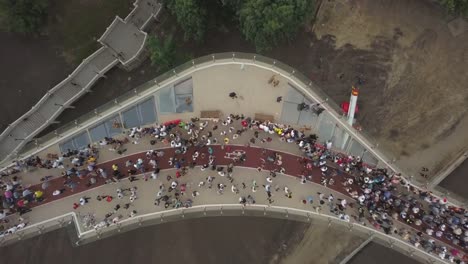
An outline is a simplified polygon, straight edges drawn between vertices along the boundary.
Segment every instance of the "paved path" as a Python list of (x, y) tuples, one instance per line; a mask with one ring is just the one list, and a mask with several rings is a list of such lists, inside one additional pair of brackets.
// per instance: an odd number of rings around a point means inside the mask
[[(225, 166), (231, 163), (232, 159), (226, 158), (234, 152), (241, 152), (246, 153), (247, 160), (242, 163), (236, 163), (236, 166), (251, 168), (258, 168), (262, 166), (261, 159), (267, 160), (267, 157), (275, 152), (281, 154), (283, 163), (282, 166), (267, 162), (263, 165), (263, 170), (278, 170), (282, 167), (286, 169), (285, 174), (297, 177), (304, 175), (311, 175), (312, 182), (320, 184), (321, 176), (320, 168), (314, 167), (309, 171), (305, 169), (303, 164), (300, 163), (301, 157), (287, 153), (256, 147), (252, 147), (232, 145), (228, 145), (223, 148), (219, 145), (210, 146), (214, 152), (216, 166)], [(63, 178), (59, 177), (50, 181), (50, 185), (45, 191), (46, 200), (41, 203), (33, 203), (32, 207), (49, 203), (55, 200), (60, 199), (72, 194), (86, 191), (90, 188), (86, 187), (87, 180), (76, 181), (77, 187), (73, 193), (67, 190), (62, 196), (53, 196), (52, 191), (63, 188)], [(111, 174), (113, 164), (117, 164), (122, 172), (126, 170), (125, 163), (128, 160), (136, 161), (139, 158), (146, 159), (145, 152), (141, 152), (122, 157), (115, 160), (108, 161), (98, 164), (98, 167), (106, 170)], [(163, 157), (158, 159), (159, 168), (162, 170), (173, 168), (168, 161), (170, 157), (184, 158), (187, 162), (192, 160), (192, 155), (196, 150), (190, 149), (184, 154), (175, 154), (173, 148), (164, 149), (165, 153)], [(342, 184), (349, 175), (333, 168), (329, 166), (329, 171), (336, 171), (335, 184), (328, 187), (345, 195), (348, 195)], [(197, 167), (208, 163), (208, 148), (203, 146), (199, 151), (207, 154), (203, 157), (199, 157), (196, 162)], [(425, 230), (425, 225), (421, 226), (412, 226), (412, 228), (420, 230)], [(105, 180), (101, 179), (97, 182), (97, 186), (103, 185)], [(39, 189), (41, 185), (35, 185), (31, 189)], [(442, 239), (443, 242), (452, 246), (449, 241)], [(358, 186), (351, 186), (354, 190), (358, 190)], [(260, 185), (258, 189), (263, 189)], [(147, 167), (148, 172), (151, 169)], [(175, 174), (171, 175), (175, 178)]]

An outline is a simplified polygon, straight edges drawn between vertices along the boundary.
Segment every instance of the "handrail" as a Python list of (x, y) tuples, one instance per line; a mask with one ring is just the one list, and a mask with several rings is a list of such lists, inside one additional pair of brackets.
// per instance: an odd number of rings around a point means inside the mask
[[(335, 216), (322, 213), (289, 207), (255, 204), (244, 206), (240, 204), (208, 204), (204, 205), (199, 205), (187, 208), (170, 209), (168, 210), (148, 213), (131, 218), (127, 218), (101, 229), (94, 229), (83, 231), (77, 214), (72, 212), (59, 216), (34, 224), (27, 226), (16, 233), (16, 237), (12, 235), (7, 236), (0, 240), (0, 245), (4, 245), (18, 237), (23, 238), (28, 233), (33, 236), (38, 235), (43, 233), (44, 226), (51, 224), (49, 228), (62, 227), (64, 219), (71, 218), (75, 225), (78, 239), (75, 245), (81, 245), (100, 238), (104, 235), (112, 235), (113, 231), (121, 232), (123, 227), (139, 226), (146, 222), (153, 220), (158, 220), (154, 224), (170, 221), (169, 217), (176, 216), (173, 220), (183, 220), (187, 214), (197, 214), (198, 217), (212, 217), (212, 215), (208, 215), (209, 209), (215, 208), (220, 210), (219, 216), (223, 216), (225, 211), (234, 210), (241, 212), (240, 216), (245, 215), (245, 211), (255, 211), (260, 213), (259, 216), (286, 219), (292, 219), (296, 221), (310, 222), (311, 218), (315, 218), (327, 221), (329, 226), (336, 224), (342, 225), (347, 227), (349, 231), (357, 230), (375, 238), (379, 238), (388, 242), (388, 246), (392, 247), (396, 246), (403, 250), (412, 254), (428, 260), (432, 263), (447, 263), (435, 256), (419, 248), (415, 247), (411, 244), (382, 232), (355, 222), (347, 222)], [(278, 218), (278, 213), (282, 215)]]

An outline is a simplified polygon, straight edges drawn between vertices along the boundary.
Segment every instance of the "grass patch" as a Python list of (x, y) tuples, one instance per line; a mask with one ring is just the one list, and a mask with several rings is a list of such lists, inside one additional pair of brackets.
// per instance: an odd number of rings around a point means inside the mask
[(91, 54), (101, 46), (96, 42), (117, 15), (123, 18), (131, 11), (133, 0), (52, 0), (50, 5), (48, 24), (44, 32), (63, 50), (63, 54), (67, 62), (75, 66)]

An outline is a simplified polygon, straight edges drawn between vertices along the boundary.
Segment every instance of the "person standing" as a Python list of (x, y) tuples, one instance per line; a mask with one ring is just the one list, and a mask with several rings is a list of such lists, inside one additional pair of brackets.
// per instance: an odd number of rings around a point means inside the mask
[(229, 92), (229, 97), (233, 99), (237, 99), (238, 97), (236, 93), (235, 92), (231, 92), (230, 94)]

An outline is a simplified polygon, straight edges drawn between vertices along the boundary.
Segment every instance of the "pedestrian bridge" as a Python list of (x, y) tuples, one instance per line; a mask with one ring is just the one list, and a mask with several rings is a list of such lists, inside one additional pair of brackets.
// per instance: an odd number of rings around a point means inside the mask
[[(91, 144), (95, 144), (104, 137), (122, 137), (129, 128), (168, 122), (179, 119), (188, 120), (206, 111), (219, 112), (223, 115), (237, 114), (270, 116), (276, 122), (288, 124), (318, 135), (319, 141), (324, 144), (330, 143), (333, 150), (351, 155), (360, 156), (368, 165), (388, 168), (394, 171), (400, 171), (375, 146), (370, 140), (348, 124), (340, 112), (340, 108), (328, 100), (325, 94), (304, 76), (292, 68), (275, 60), (254, 54), (240, 53), (223, 53), (205, 56), (186, 63), (125, 94), (111, 102), (48, 135), (28, 142), (18, 157), (24, 158), (36, 155), (46, 158), (48, 153), (57, 153), (69, 149), (79, 149)], [(315, 218), (327, 221), (332, 225), (343, 225), (353, 232), (363, 233), (391, 246), (434, 263), (437, 259), (403, 241), (357, 223), (346, 222), (331, 215), (311, 210), (296, 204), (287, 203), (270, 206), (260, 202), (255, 205), (243, 206), (231, 203), (236, 200), (223, 194), (223, 198), (217, 197), (217, 204), (213, 204), (212, 198), (200, 201), (196, 206), (156, 212), (148, 206), (138, 208), (141, 213), (136, 217), (124, 219), (115, 224), (103, 229), (86, 229), (80, 224), (82, 216), (75, 213), (66, 213), (51, 219), (51, 212), (69, 212), (72, 197), (65, 197), (40, 206), (29, 214), (35, 214), (33, 224), (2, 240), (6, 244), (13, 238), (22, 239), (70, 223), (76, 226), (78, 236), (77, 243), (82, 244), (116, 233), (140, 226), (193, 217), (241, 215), (288, 218), (292, 220), (305, 221)], [(60, 175), (59, 169), (37, 171), (22, 174), (23, 183), (38, 184), (38, 178), (52, 174)], [(320, 114), (298, 111), (297, 106), (304, 102), (310, 104), (319, 102), (325, 111)], [(100, 154), (100, 163), (114, 161), (124, 162), (125, 157), (103, 149)], [(142, 153), (150, 148), (147, 144), (128, 144), (126, 153)], [(91, 189), (82, 190), (91, 196), (102, 194), (104, 188), (110, 193), (115, 187), (106, 185)], [(298, 186), (304, 190), (299, 193), (306, 196), (314, 188), (312, 184)], [(95, 211), (96, 215), (105, 213), (111, 209), (98, 206)], [(276, 140), (273, 144), (275, 151), (284, 151)], [(234, 90), (238, 95), (237, 99), (229, 98), (228, 94)], [(149, 184), (145, 186), (147, 194), (155, 191)], [(283, 96), (283, 102), (276, 102), (277, 96)], [(297, 182), (286, 177), (281, 180)], [(268, 80), (272, 79), (278, 81), (277, 85)]]
[(65, 79), (47, 92), (30, 110), (7, 127), (0, 135), (0, 162), (4, 166), (21, 155), (21, 150), (27, 143), (35, 140), (35, 136), (51, 124), (55, 123), (55, 119), (67, 108), (73, 108), (72, 104), (83, 95), (91, 90), (92, 86), (112, 68), (117, 65), (129, 70), (140, 64), (147, 36), (145, 31), (161, 10), (161, 4), (154, 0), (135, 0), (134, 8), (124, 20), (117, 16), (98, 41), (103, 46), (88, 57)]
[(245, 206), (238, 204), (207, 204), (187, 208), (173, 209), (160, 212), (156, 212), (125, 219), (117, 223), (103, 229), (93, 230), (84, 230), (79, 220), (80, 216), (73, 212), (50, 219), (46, 221), (28, 226), (5, 239), (5, 238), (0, 239), (0, 245), (3, 246), (40, 235), (60, 228), (71, 227), (76, 231), (76, 236), (72, 234), (72, 241), (76, 247), (94, 242), (98, 240), (122, 233), (134, 230), (138, 228), (171, 222), (197, 218), (210, 217), (232, 217), (236, 216), (249, 217), (263, 217), (281, 219), (309, 223), (313, 221), (321, 221), (327, 224), (329, 228), (344, 228), (346, 231), (391, 248), (416, 259), (423, 263), (445, 263), (436, 257), (395, 237), (387, 235), (372, 228), (361, 225), (356, 223), (344, 221), (336, 217), (318, 212), (305, 210), (289, 207), (284, 207), (258, 204)]
[[(378, 142), (349, 125), (343, 115), (340, 107), (329, 99), (324, 92), (305, 76), (291, 67), (276, 60), (256, 54), (242, 53), (222, 53), (204, 56), (188, 62), (124, 94), (112, 101), (42, 137), (23, 140), (11, 136), (5, 131), (0, 138), (0, 149), (4, 139), (20, 151), (16, 152), (1, 149), (0, 153), (8, 153), (9, 158), (2, 163), (3, 171), (12, 160), (24, 158), (40, 152), (54, 145), (60, 145), (61, 149), (78, 149), (90, 143), (97, 142), (105, 136), (110, 137), (121, 134), (125, 128), (179, 119), (188, 119), (207, 111), (218, 110), (225, 114), (236, 113), (241, 108), (243, 113), (252, 117), (259, 114), (266, 114), (273, 117), (274, 121), (298, 126), (317, 134), (321, 143), (331, 142), (333, 150), (361, 157), (365, 163), (380, 167), (384, 167), (403, 174), (414, 186), (426, 188), (425, 184), (417, 182), (396, 167), (393, 161), (377, 148)], [(318, 103), (326, 110), (318, 116), (310, 112), (296, 111), (300, 103)], [(237, 89), (241, 98), (234, 103), (227, 98), (227, 93)], [(269, 82), (272, 77), (282, 81), (276, 87)], [(263, 89), (251, 89), (260, 86), (268, 86), (268, 97)], [(283, 95), (282, 103), (275, 103), (277, 95)], [(453, 199), (450, 201), (459, 206), (464, 204)], [(434, 190), (440, 197), (445, 195)]]

